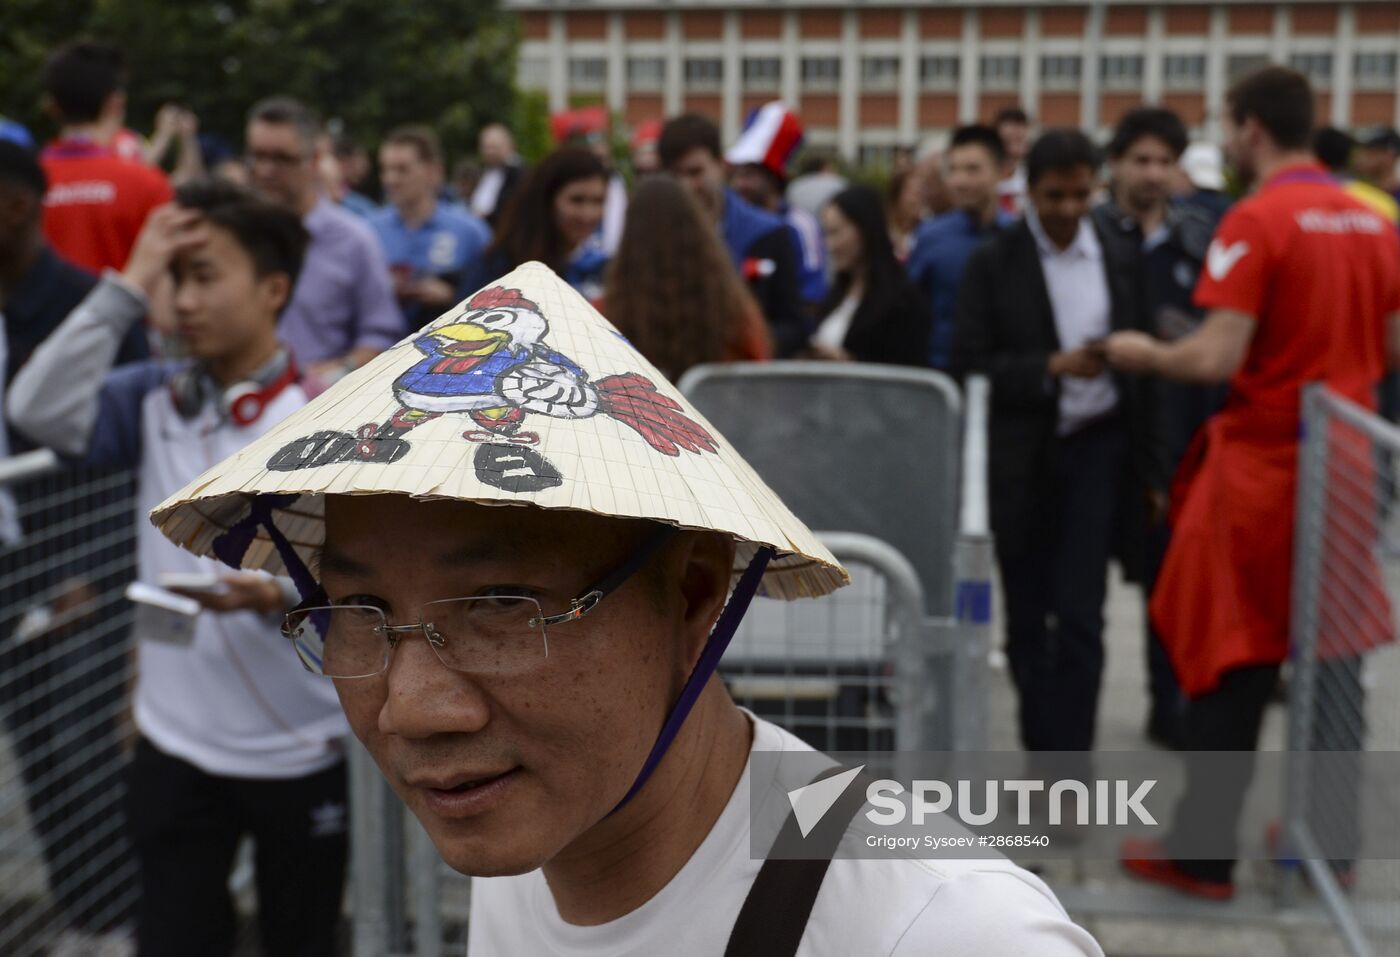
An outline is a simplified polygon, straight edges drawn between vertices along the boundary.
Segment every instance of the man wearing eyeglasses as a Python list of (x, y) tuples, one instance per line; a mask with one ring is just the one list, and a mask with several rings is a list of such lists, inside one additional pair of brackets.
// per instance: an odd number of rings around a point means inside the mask
[(300, 279), (279, 324), (279, 333), (303, 368), (309, 393), (316, 393), (395, 343), (407, 330), (394, 296), (390, 269), (377, 239), (362, 219), (341, 208), (321, 193), (317, 171), (320, 121), (308, 107), (289, 97), (273, 97), (257, 103), (250, 112), (246, 133), (246, 158), (252, 185), (268, 199), (296, 212), (311, 237)]
[[(847, 578), (832, 556), (667, 382), (578, 295), (544, 266), (528, 263), (426, 328), (455, 343), (427, 360), (440, 381), (428, 410), (403, 407), (404, 383), (421, 358), (400, 348), (152, 510), (155, 525), (186, 548), (240, 567), (289, 574), (305, 599), (283, 625), (306, 669), (331, 679), (352, 727), (450, 866), (473, 877), (469, 951), (475, 957), (685, 954), (689, 957), (821, 955), (1102, 957), (1091, 937), (1071, 923), (1042, 881), (1004, 861), (837, 860), (765, 862), (750, 849), (751, 793), (773, 795), (787, 816), (778, 771), (748, 760), (752, 751), (812, 751), (794, 735), (737, 707), (715, 669), (752, 596), (793, 599), (827, 594)], [(529, 372), (504, 374), (491, 396), (452, 385), (507, 348)], [(398, 422), (383, 433), (367, 422)]]

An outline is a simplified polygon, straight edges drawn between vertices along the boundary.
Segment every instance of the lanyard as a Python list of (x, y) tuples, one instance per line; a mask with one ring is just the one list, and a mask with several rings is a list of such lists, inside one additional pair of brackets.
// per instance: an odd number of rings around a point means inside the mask
[(1339, 180), (1334, 176), (1321, 170), (1306, 168), (1295, 168), (1281, 173), (1272, 178), (1265, 184), (1266, 188), (1280, 185), (1305, 183), (1321, 185), (1339, 185)]
[(84, 138), (71, 138), (55, 141), (44, 149), (42, 154), (43, 158), (73, 158), (110, 156), (114, 155), (110, 149), (92, 140)]

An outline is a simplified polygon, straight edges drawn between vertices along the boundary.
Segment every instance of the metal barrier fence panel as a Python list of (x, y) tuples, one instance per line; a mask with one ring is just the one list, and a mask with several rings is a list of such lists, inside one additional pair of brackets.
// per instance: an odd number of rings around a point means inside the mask
[(80, 943), (131, 924), (137, 894), (136, 865), (124, 831), (123, 729), (131, 616), (123, 592), (135, 569), (133, 480), (128, 472), (96, 469), (57, 470), (38, 455), (7, 460), (1, 487), (16, 500), (22, 538), (0, 547), (0, 954), (24, 956), (66, 946), (70, 953), (91, 953)]
[[(959, 494), (963, 404), (953, 381), (931, 370), (852, 363), (778, 362), (701, 366), (689, 371), (679, 383), (682, 390), (808, 527), (868, 535), (889, 544), (912, 565), (922, 590), (925, 613), (951, 624), (955, 616), (971, 621), (973, 608), (958, 593), (957, 565), (976, 566), (959, 558)], [(941, 710), (930, 724), (941, 736), (923, 741), (931, 749), (971, 749), (981, 745), (980, 699), (973, 698), (984, 663), (987, 621), (959, 641), (947, 640), (942, 664), (924, 671), (929, 697)]]
[(851, 363), (775, 362), (700, 366), (682, 377), (680, 388), (808, 527), (866, 534), (890, 544), (912, 564), (921, 582), (928, 615), (952, 616), (955, 606), (952, 556), (958, 528), (961, 399), (951, 379), (931, 370)]
[(943, 736), (933, 724), (941, 713), (936, 697), (938, 685), (929, 678), (946, 654), (951, 623), (927, 620), (922, 613), (923, 597), (913, 567), (891, 546), (864, 535), (822, 531), (820, 537), (851, 572), (852, 584), (823, 599), (802, 602), (754, 601), (722, 662), (720, 671), (735, 701), (758, 715), (779, 724), (819, 750), (921, 750)]
[[(1400, 954), (1400, 861), (1323, 859), (1316, 849), (1361, 846), (1359, 763), (1329, 758), (1324, 768), (1314, 756), (1316, 752), (1400, 751), (1400, 645), (1396, 645), (1400, 576), (1400, 429), (1318, 385), (1305, 393), (1297, 502), (1289, 721), (1290, 758), (1285, 835), (1289, 848), (1301, 858), (1303, 875), (1322, 899), (1352, 953), (1362, 955)], [(1380, 795), (1379, 809), (1389, 829), (1400, 832), (1400, 796)]]
[[(889, 545), (861, 534), (820, 533), (820, 537), (852, 574), (852, 585), (824, 598), (801, 602), (755, 601), (722, 662), (720, 672), (738, 702), (820, 748), (922, 749), (936, 732), (929, 726), (938, 714), (927, 673), (947, 651), (949, 628), (922, 615), (923, 597), (913, 567)], [(413, 817), (406, 814), (362, 748), (351, 753), (354, 928), (355, 956), (459, 957), (465, 954), (470, 881), (445, 866)]]

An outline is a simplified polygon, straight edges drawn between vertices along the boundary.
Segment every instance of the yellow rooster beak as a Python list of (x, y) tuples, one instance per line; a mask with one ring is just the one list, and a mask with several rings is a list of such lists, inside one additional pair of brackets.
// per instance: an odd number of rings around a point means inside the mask
[(489, 355), (510, 339), (509, 334), (503, 331), (489, 331), (473, 323), (455, 323), (434, 330), (433, 335), (441, 343), (442, 351), (449, 355), (459, 357)]

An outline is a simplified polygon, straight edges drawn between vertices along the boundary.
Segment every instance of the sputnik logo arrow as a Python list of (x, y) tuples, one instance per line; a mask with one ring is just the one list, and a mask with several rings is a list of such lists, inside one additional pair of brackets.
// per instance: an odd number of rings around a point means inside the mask
[(846, 790), (850, 783), (866, 767), (862, 765), (824, 779), (790, 791), (787, 795), (801, 833), (805, 839)]

